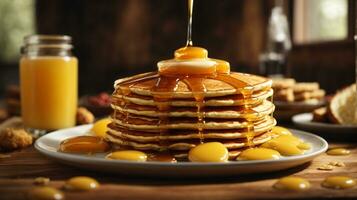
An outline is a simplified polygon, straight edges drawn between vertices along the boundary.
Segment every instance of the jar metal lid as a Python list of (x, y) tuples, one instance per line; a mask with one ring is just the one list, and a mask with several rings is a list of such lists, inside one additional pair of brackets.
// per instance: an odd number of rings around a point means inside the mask
[(25, 54), (29, 52), (35, 52), (41, 50), (41, 51), (45, 51), (50, 50), (48, 51), (57, 50), (70, 51), (73, 47), (71, 43), (72, 39), (70, 36), (64, 35), (29, 35), (24, 38), (24, 44), (21, 48), (21, 54)]

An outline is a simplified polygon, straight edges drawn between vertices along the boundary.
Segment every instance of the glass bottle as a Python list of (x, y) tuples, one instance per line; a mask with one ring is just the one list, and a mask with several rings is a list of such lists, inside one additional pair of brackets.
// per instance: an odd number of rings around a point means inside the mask
[(288, 21), (286, 16), (283, 11), (283, 0), (276, 0), (275, 7), (272, 9), (270, 18), (269, 19), (267, 40), (266, 49), (264, 53), (260, 55), (260, 74), (271, 77), (283, 77), (287, 75), (287, 55), (291, 48), (291, 43), (289, 27)]

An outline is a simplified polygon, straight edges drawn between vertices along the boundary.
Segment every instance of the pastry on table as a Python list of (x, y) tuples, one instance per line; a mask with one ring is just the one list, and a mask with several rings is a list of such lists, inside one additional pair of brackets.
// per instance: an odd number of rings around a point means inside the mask
[(292, 88), (293, 88), (295, 94), (296, 93), (310, 91), (310, 92), (313, 91), (319, 90), (319, 84), (316, 82), (299, 82), (295, 84), (294, 84)]
[(293, 102), (294, 100), (294, 93), (292, 89), (293, 88), (288, 88), (284, 89), (278, 90), (274, 92), (274, 100), (279, 101), (289, 102)]
[(323, 99), (325, 95), (325, 91), (321, 89), (319, 89), (312, 91), (308, 91), (300, 92), (298, 93), (294, 92), (294, 97), (295, 101), (305, 101), (311, 99), (315, 99), (319, 100)]
[(105, 92), (102, 92), (97, 95), (91, 96), (86, 97), (81, 100), (82, 101), (81, 106), (84, 107), (94, 114), (95, 117), (101, 117), (110, 115), (112, 111), (110, 106), (111, 100), (111, 98), (109, 94)]
[(325, 96), (325, 92), (322, 88), (321, 90), (319, 84), (316, 82), (296, 82), (294, 79), (290, 78), (275, 78), (273, 80), (274, 98), (276, 101), (287, 102), (303, 102), (309, 104), (317, 104), (323, 100)]
[(278, 90), (283, 89), (292, 88), (295, 84), (296, 83), (295, 79), (289, 78), (275, 78), (277, 79), (273, 79), (273, 83), (272, 86), (273, 88)]

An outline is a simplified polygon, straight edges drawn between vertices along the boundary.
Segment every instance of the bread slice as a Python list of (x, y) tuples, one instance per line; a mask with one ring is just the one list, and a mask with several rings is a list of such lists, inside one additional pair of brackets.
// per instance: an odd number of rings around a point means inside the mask
[(322, 108), (318, 108), (313, 111), (313, 117), (312, 121), (317, 122), (326, 122), (328, 121), (327, 108), (328, 107), (320, 107)]
[(332, 97), (331, 101), (328, 108), (329, 115), (329, 119), (334, 123), (346, 125), (357, 125), (357, 101), (356, 84), (353, 84), (345, 88)]

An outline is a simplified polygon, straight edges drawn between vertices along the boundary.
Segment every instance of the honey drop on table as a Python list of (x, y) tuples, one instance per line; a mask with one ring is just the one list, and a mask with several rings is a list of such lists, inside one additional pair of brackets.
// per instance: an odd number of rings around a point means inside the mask
[(120, 151), (116, 151), (111, 153), (106, 156), (107, 159), (118, 160), (135, 161), (139, 162), (143, 162), (147, 161), (147, 156), (144, 152), (133, 150), (122, 150)]
[(346, 176), (329, 176), (331, 177), (327, 177), (320, 185), (326, 188), (337, 189), (346, 189), (354, 187), (356, 184), (355, 178), (354, 180), (353, 178)]
[(42, 186), (44, 187), (37, 187), (30, 189), (28, 193), (27, 194), (27, 199), (30, 200), (61, 200), (65, 199), (65, 197), (64, 193), (57, 189), (52, 187)]
[(207, 142), (209, 143), (205, 143), (198, 145), (190, 150), (189, 153), (188, 157), (191, 162), (227, 162), (229, 157), (228, 149), (221, 143), (217, 142)]
[(350, 150), (343, 148), (334, 148), (329, 150), (328, 149), (327, 154), (330, 155), (341, 156), (348, 155), (350, 154)]
[(281, 157), (279, 152), (275, 150), (271, 149), (258, 147), (259, 148), (250, 148), (245, 150), (240, 153), (237, 159), (238, 160), (267, 160), (271, 159), (275, 160), (280, 158)]
[(92, 136), (80, 136), (71, 138), (65, 140), (60, 144), (59, 151), (69, 153), (81, 153), (85, 154), (100, 153), (109, 151), (111, 147), (110, 146), (103, 138)]
[(308, 190), (311, 186), (310, 187), (310, 182), (307, 180), (299, 177), (287, 176), (289, 177), (284, 177), (278, 180), (273, 186), (275, 188), (281, 190), (288, 190), (299, 191), (303, 191)]
[(97, 189), (100, 185), (97, 180), (94, 179), (90, 177), (82, 176), (76, 176), (78, 177), (69, 178), (71, 179), (67, 180), (64, 186), (65, 189), (68, 190), (81, 191), (85, 191)]

